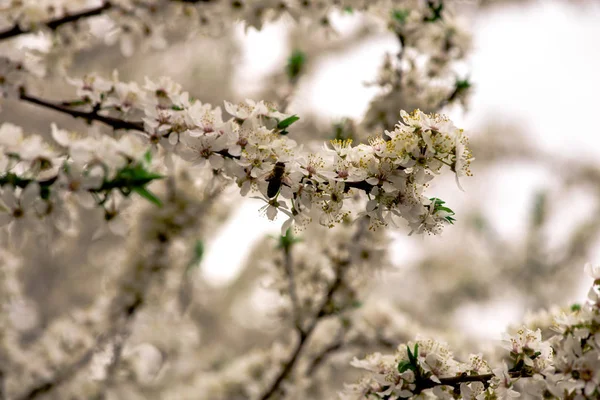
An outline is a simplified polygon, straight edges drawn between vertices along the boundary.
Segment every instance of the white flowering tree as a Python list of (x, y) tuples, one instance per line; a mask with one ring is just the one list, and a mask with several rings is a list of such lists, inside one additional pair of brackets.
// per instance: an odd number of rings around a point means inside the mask
[[(0, 399), (301, 399), (312, 398), (379, 399), (437, 398), (482, 400), (518, 397), (594, 400), (600, 396), (599, 311), (600, 271), (586, 267), (595, 280), (586, 303), (537, 315), (507, 335), (502, 352), (478, 353), (465, 342), (454, 351), (414, 316), (368, 295), (376, 276), (389, 268), (386, 231), (403, 228), (413, 235), (439, 234), (455, 222), (455, 212), (427, 187), (440, 175), (454, 175), (457, 185), (471, 174), (472, 155), (466, 134), (441, 113), (445, 108), (465, 106), (471, 88), (468, 78), (457, 73), (470, 48), (470, 35), (457, 21), (461, 6), (440, 0), (240, 1), (193, 0), (8, 0), (0, 3), (0, 91), (3, 101), (0, 130), (1, 319), (0, 328)], [(139, 78), (145, 60), (170, 54), (169, 65), (180, 61), (172, 50), (179, 44), (224, 40), (237, 22), (248, 30), (286, 19), (300, 37), (319, 35), (312, 47), (300, 40), (262, 100), (235, 101), (227, 89), (214, 94), (215, 81), (189, 90), (168, 76)], [(324, 131), (294, 110), (294, 94), (315, 55), (349, 43), (338, 40), (330, 18), (345, 14), (359, 15), (367, 25), (385, 29), (397, 39), (398, 51), (385, 57), (376, 83), (380, 90), (362, 121), (345, 120)], [(250, 264), (227, 289), (217, 289), (195, 274), (210, 236), (244, 195), (261, 199), (263, 216), (280, 224), (280, 235), (257, 246)], [(257, 280), (274, 301), (267, 319), (246, 307)], [(205, 43), (199, 49), (202, 66), (216, 58)], [(412, 308), (420, 315), (444, 306), (422, 299), (425, 309)], [(543, 204), (538, 204), (537, 226), (542, 225)], [(217, 47), (224, 53), (233, 46), (225, 40)], [(350, 366), (369, 371), (362, 380)], [(121, 61), (125, 73), (109, 73)], [(37, 126), (28, 115), (33, 115), (46, 122)], [(211, 97), (224, 108), (204, 102)]]

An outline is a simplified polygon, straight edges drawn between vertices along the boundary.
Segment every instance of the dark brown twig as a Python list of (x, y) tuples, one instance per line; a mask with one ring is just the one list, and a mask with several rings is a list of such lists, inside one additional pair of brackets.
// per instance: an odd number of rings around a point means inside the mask
[[(428, 389), (437, 386), (447, 386), (458, 387), (462, 383), (477, 382), (481, 382), (485, 384), (495, 376), (494, 374), (484, 374), (480, 375), (462, 375), (454, 377), (444, 378), (440, 378), (440, 383), (435, 382), (431, 380), (427, 380), (424, 384), (422, 382), (419, 386), (419, 389), (422, 390)], [(527, 378), (532, 376), (524, 371), (514, 371), (512, 372), (508, 372), (508, 375), (512, 378)]]
[[(52, 30), (56, 30), (59, 27), (65, 24), (78, 21), (79, 20), (99, 15), (113, 7), (113, 5), (109, 2), (105, 2), (103, 5), (74, 14), (68, 14), (62, 17), (50, 20), (41, 24)], [(0, 40), (4, 40), (24, 34), (35, 32), (38, 28), (34, 27), (26, 28), (21, 28), (18, 23), (13, 26), (0, 32)]]
[(89, 123), (92, 121), (98, 121), (117, 129), (144, 131), (144, 124), (140, 121), (128, 121), (117, 118), (101, 115), (93, 111), (89, 112), (76, 110), (58, 103), (54, 103), (43, 99), (28, 95), (22, 87), (20, 94), (20, 99), (24, 101), (70, 115), (76, 118), (81, 118), (85, 120)]

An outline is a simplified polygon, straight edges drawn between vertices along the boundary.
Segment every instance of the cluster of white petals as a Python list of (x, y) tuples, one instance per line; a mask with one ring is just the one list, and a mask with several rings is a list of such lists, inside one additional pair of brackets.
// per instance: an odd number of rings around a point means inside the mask
[[(124, 234), (127, 228), (123, 220), (119, 217), (120, 211), (128, 204), (129, 193), (142, 190), (146, 193), (145, 185), (161, 176), (150, 172), (145, 143), (134, 136), (129, 135), (117, 140), (102, 134), (94, 134), (84, 137), (59, 129), (56, 125), (52, 124), (52, 137), (56, 143), (47, 143), (37, 135), (24, 136), (22, 128), (9, 123), (5, 123), (0, 126), (0, 225), (9, 230), (14, 244), (18, 246), (23, 242), (25, 233), (44, 232), (57, 228), (64, 233), (69, 233), (71, 222), (80, 207), (100, 210), (108, 228), (115, 233)], [(99, 235), (105, 232), (101, 227)]]
[(467, 76), (460, 72), (466, 70), (465, 59), (471, 47), (470, 33), (466, 30), (458, 17), (452, 10), (452, 3), (439, 1), (413, 1), (388, 2), (387, 7), (379, 8), (379, 15), (387, 20), (389, 29), (395, 34), (401, 48), (394, 54), (387, 54), (380, 70), (378, 78), (374, 83), (383, 90), (373, 101), (363, 123), (368, 126), (378, 126), (391, 127), (395, 122), (397, 108), (409, 109), (418, 108), (429, 111), (438, 110), (452, 103), (461, 103), (466, 108), (465, 102), (471, 85)]
[(363, 212), (371, 217), (372, 227), (393, 224), (400, 218), (407, 220), (412, 231), (438, 233), (444, 225), (453, 221), (451, 210), (443, 206), (441, 200), (428, 198), (423, 194), (428, 182), (448, 166), (457, 176), (470, 175), (469, 163), (472, 159), (463, 131), (457, 128), (443, 115), (425, 114), (417, 110), (410, 114), (400, 113), (405, 122), (398, 123), (395, 130), (371, 139), (369, 144), (352, 145), (350, 140), (334, 140), (317, 152), (308, 152), (287, 136), (287, 129), (298, 117), (281, 113), (271, 104), (249, 100), (239, 104), (225, 103), (225, 109), (232, 117), (224, 121), (222, 110), (194, 99), (177, 84), (165, 77), (156, 82), (146, 79), (145, 86), (120, 82), (116, 76), (110, 81), (97, 76), (87, 76), (79, 80), (72, 80), (82, 104), (95, 112), (127, 118), (141, 115), (143, 123), (134, 126), (167, 160), (174, 154), (195, 164), (211, 166), (236, 182), (242, 195), (257, 194), (266, 204), (263, 209), (271, 220), (280, 212), (288, 217), (282, 228), (283, 233), (292, 225), (301, 226), (314, 219), (327, 226), (333, 226), (351, 213), (350, 203), (355, 192), (364, 191), (369, 199)]
[(524, 393), (538, 398), (553, 399), (597, 399), (600, 395), (600, 276), (597, 268), (587, 264), (585, 270), (595, 279), (585, 304), (574, 307), (567, 311), (554, 310), (551, 318), (544, 318), (550, 329), (544, 339), (540, 328), (532, 330), (525, 325), (505, 337), (503, 348), (508, 352), (498, 368), (491, 369), (488, 362), (479, 355), (471, 355), (468, 362), (457, 361), (446, 345), (432, 340), (419, 340), (400, 345), (395, 355), (372, 354), (363, 360), (354, 360), (351, 365), (371, 372), (359, 384), (347, 385), (346, 390), (341, 396), (345, 399), (362, 399), (372, 395), (388, 399), (415, 398), (466, 399), (477, 400), (518, 398)]
[[(54, 70), (65, 72), (74, 54), (102, 42), (109, 46), (117, 44), (122, 54), (130, 56), (140, 49), (162, 50), (168, 47), (167, 38), (192, 37), (199, 34), (218, 35), (240, 20), (247, 28), (261, 29), (264, 24), (278, 20), (284, 17), (332, 31), (330, 17), (333, 10), (351, 12), (365, 12), (379, 17), (386, 21), (390, 20), (390, 10), (408, 14), (406, 30), (411, 39), (409, 46), (448, 48), (445, 43), (447, 36), (445, 26), (437, 23), (439, 11), (424, 0), (369, 1), (361, 0), (316, 1), (300, 0), (237, 0), (228, 1), (208, 0), (7, 0), (0, 7), (0, 40), (10, 39), (26, 34), (36, 34), (36, 45), (25, 41), (20, 43), (21, 51), (7, 56), (14, 61), (23, 62), (23, 57), (32, 58), (55, 64)], [(451, 26), (452, 37), (464, 37), (459, 28)], [(47, 69), (38, 63), (37, 67), (27, 70), (44, 73)], [(437, 65), (444, 66), (444, 57), (432, 57)], [(444, 9), (443, 16), (449, 13)]]

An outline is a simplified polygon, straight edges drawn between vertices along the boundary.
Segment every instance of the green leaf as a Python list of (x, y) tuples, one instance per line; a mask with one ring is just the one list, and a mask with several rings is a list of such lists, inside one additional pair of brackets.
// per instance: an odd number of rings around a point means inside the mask
[(139, 163), (134, 165), (129, 165), (125, 167), (118, 171), (113, 183), (118, 183), (122, 185), (142, 186), (156, 179), (162, 179), (165, 177), (163, 175), (157, 174), (146, 170), (143, 164)]
[(280, 129), (285, 129), (291, 125), (295, 122), (300, 119), (298, 116), (294, 115), (291, 116), (283, 120), (278, 122), (277, 128)]
[(202, 240), (199, 239), (195, 242), (193, 250), (193, 255), (188, 265), (187, 269), (188, 271), (192, 268), (199, 265), (202, 260), (204, 253), (204, 244)]
[(471, 86), (471, 84), (468, 79), (465, 79), (461, 80), (457, 80), (455, 84), (456, 89), (460, 91), (466, 90), (470, 88)]
[(414, 366), (412, 365), (410, 361), (406, 360), (402, 360), (404, 361), (400, 361), (397, 367), (399, 373), (403, 373), (410, 369), (413, 370), (414, 370)]
[(391, 12), (391, 16), (394, 21), (400, 24), (404, 24), (406, 21), (406, 19), (410, 13), (410, 10), (404, 9), (396, 9)]
[(356, 300), (352, 302), (351, 305), (352, 308), (358, 308), (362, 307), (363, 303), (357, 300)]
[(145, 152), (143, 158), (146, 163), (146, 164), (150, 164), (152, 160), (152, 153), (150, 149)]
[(348, 6), (344, 8), (343, 11), (348, 14), (353, 14), (354, 11), (352, 7)]
[(409, 360), (409, 361), (411, 365), (416, 363), (416, 360), (412, 352), (411, 351), (410, 347), (407, 344), (407, 352)]
[(204, 245), (202, 240), (197, 240), (194, 247), (194, 258), (196, 262), (200, 262), (202, 260), (204, 252)]
[(576, 304), (572, 304), (570, 308), (572, 312), (580, 311), (582, 308), (581, 304), (575, 303)]
[(547, 197), (547, 193), (544, 191), (540, 191), (535, 194), (533, 208), (531, 214), (531, 224), (533, 228), (540, 228), (545, 222), (547, 218), (548, 204)]
[(444, 201), (438, 198), (429, 198), (432, 202), (434, 207), (434, 211), (432, 212), (436, 213), (441, 211), (450, 214), (449, 216), (444, 217), (445, 220), (451, 224), (452, 224), (457, 220), (452, 217), (456, 213), (451, 209), (442, 205), (446, 203)]
[(352, 120), (348, 118), (342, 118), (341, 121), (333, 124), (333, 139), (341, 140), (354, 139), (354, 128)]
[(295, 243), (300, 242), (303, 240), (294, 236), (293, 237), (292, 229), (288, 228), (285, 235), (281, 236), (278, 238), (279, 242), (278, 244), (278, 248), (289, 250)]
[(300, 50), (295, 50), (288, 59), (288, 64), (287, 62), (286, 70), (288, 77), (292, 80), (296, 79), (303, 71), (305, 67), (306, 63), (306, 54)]
[(409, 359), (410, 364), (414, 367), (415, 372), (418, 367), (418, 343), (415, 343), (414, 349), (412, 353), (411, 350), (409, 346), (407, 344), (407, 351)]
[(162, 207), (162, 203), (160, 199), (146, 188), (142, 186), (137, 186), (132, 188), (132, 192), (133, 191), (142, 197), (146, 199), (159, 207)]
[(443, 1), (439, 0), (439, 4), (436, 4), (436, 1), (432, 0), (428, 0), (428, 7), (432, 14), (431, 16), (425, 16), (423, 19), (424, 22), (434, 22), (438, 20), (442, 20), (442, 14), (444, 6)]

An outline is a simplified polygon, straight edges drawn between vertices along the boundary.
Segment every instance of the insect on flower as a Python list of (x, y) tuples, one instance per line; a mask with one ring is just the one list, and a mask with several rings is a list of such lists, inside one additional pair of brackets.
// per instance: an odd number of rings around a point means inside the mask
[(283, 183), (283, 180), (285, 172), (285, 163), (281, 162), (277, 162), (274, 167), (272, 172), (270, 174), (266, 179), (269, 183), (267, 189), (267, 196), (270, 198), (274, 198), (279, 192)]

